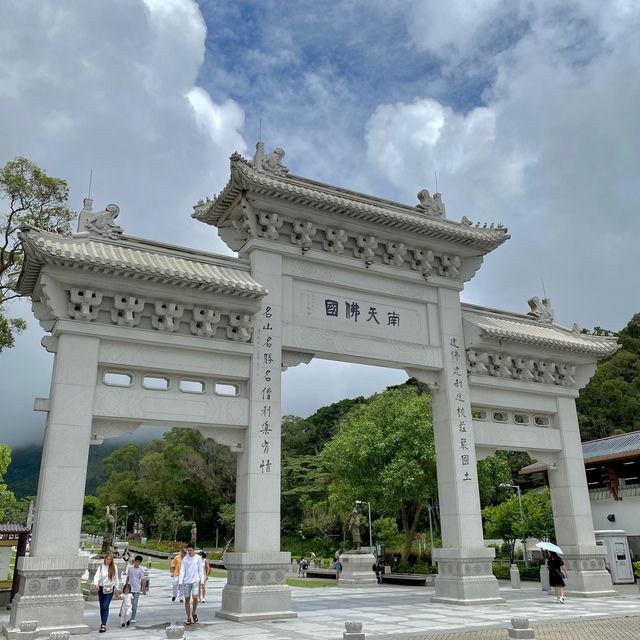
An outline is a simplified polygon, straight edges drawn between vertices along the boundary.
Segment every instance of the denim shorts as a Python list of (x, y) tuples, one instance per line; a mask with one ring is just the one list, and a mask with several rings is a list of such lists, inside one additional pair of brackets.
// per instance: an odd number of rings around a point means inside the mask
[(199, 582), (195, 582), (191, 583), (184, 583), (184, 592), (185, 598), (190, 598), (193, 594), (193, 596), (197, 597), (199, 592)]

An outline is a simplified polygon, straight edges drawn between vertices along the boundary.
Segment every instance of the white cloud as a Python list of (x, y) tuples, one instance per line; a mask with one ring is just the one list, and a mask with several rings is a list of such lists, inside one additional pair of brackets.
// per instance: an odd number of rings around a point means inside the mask
[(461, 216), (506, 223), (512, 232), (513, 239), (489, 258), (466, 295), (471, 300), (494, 306), (525, 310), (527, 296), (540, 291), (543, 276), (561, 322), (621, 328), (638, 309), (636, 274), (640, 269), (640, 259), (635, 243), (640, 232), (635, 191), (640, 162), (640, 121), (636, 113), (640, 102), (640, 44), (637, 37), (638, 11), (620, 2), (596, 13), (591, 3), (573, 4), (563, 22), (559, 4), (548, 2), (538, 11), (531, 10), (529, 31), (495, 60), (496, 76), (485, 93), (485, 105), (460, 113), (425, 96), (408, 103), (380, 105), (367, 122), (368, 157), (374, 166), (412, 201), (417, 190), (425, 186), (433, 189), (433, 172), (436, 168), (450, 218), (459, 220)]
[[(245, 116), (240, 106), (231, 99), (217, 100), (197, 85), (197, 77), (204, 59), (206, 27), (195, 0), (98, 0), (42, 2), (35, 0), (24, 0), (4, 5), (0, 31), (0, 166), (17, 155), (24, 155), (43, 167), (50, 175), (67, 179), (71, 188), (71, 206), (79, 209), (88, 187), (89, 173), (92, 168), (94, 208), (115, 202), (121, 206), (119, 222), (128, 234), (228, 253), (214, 231), (190, 219), (191, 207), (201, 197), (218, 191), (228, 180), (228, 158), (234, 150), (245, 151), (242, 129)], [(32, 413), (33, 394), (46, 395), (46, 374), (50, 369), (50, 357), (39, 344), (40, 328), (31, 320), (31, 328), (14, 349), (1, 354), (2, 366), (18, 371), (11, 384), (0, 387), (0, 406), (14, 408), (6, 411), (0, 440), (10, 437), (11, 441), (39, 436), (43, 417)], [(14, 306), (9, 310), (28, 318), (31, 314), (25, 306)]]
[(467, 54), (477, 42), (506, 4), (505, 0), (449, 0), (445, 2), (425, 2), (419, 1), (410, 2), (408, 13), (407, 24), (409, 34), (419, 48), (430, 51), (442, 58), (456, 58)]

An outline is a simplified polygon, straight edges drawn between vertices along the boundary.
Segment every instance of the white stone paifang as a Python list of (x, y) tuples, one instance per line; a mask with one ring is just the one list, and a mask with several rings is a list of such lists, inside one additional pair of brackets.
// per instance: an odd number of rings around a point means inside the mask
[(489, 253), (509, 238), (506, 229), (448, 221), (440, 195), (421, 191), (417, 207), (340, 189), (288, 173), (280, 147), (266, 155), (260, 142), (252, 162), (232, 154), (230, 180), (218, 197), (196, 205), (194, 218), (215, 226), (238, 257), (218, 256), (124, 236), (113, 207), (94, 215), (88, 202), (82, 213), (83, 232), (71, 237), (35, 229), (20, 231), (26, 257), (15, 290), (32, 298), (32, 309), (49, 335), (43, 343), (55, 354), (50, 397), (36, 402), (48, 414), (31, 554), (18, 560), (19, 592), (12, 606), (8, 630), (14, 636), (31, 621), (39, 628), (86, 633), (79, 583), (87, 562), (77, 554), (89, 447), (105, 437), (132, 431), (142, 423), (194, 428), (231, 448), (237, 466), (235, 551), (225, 555), (229, 576), (218, 615), (234, 621), (295, 617), (285, 579), (291, 554), (280, 551), (281, 431), (281, 370), (316, 357), (407, 369), (431, 390), (443, 545), (437, 552), (436, 601), (454, 604), (499, 603), (499, 588), (491, 569), (493, 550), (483, 545), (476, 459), (499, 448), (535, 452), (548, 466), (558, 543), (567, 550), (573, 589), (579, 596), (611, 595), (611, 583), (593, 534), (575, 403), (576, 392), (592, 376), (597, 360), (615, 352), (616, 340), (563, 329), (554, 323), (549, 302), (533, 300), (531, 316), (460, 304), (460, 291)]

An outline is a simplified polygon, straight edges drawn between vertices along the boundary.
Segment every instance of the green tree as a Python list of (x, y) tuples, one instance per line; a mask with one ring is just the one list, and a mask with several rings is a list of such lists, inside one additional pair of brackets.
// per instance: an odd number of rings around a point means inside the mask
[(187, 524), (180, 524), (176, 534), (171, 527), (167, 529), (159, 519), (158, 513), (166, 515), (167, 511), (159, 508), (166, 507), (172, 514), (179, 513), (181, 518), (172, 515), (172, 521), (187, 522), (185, 515), (194, 516), (202, 539), (215, 528), (220, 505), (235, 501), (235, 457), (229, 453), (229, 449), (203, 437), (199, 431), (191, 429), (172, 429), (163, 434), (163, 439), (154, 441), (143, 447), (135, 444), (124, 445), (105, 458), (104, 465), (110, 477), (98, 488), (97, 493), (103, 506), (112, 502), (128, 505), (130, 516), (140, 522), (149, 536), (157, 536), (158, 525), (175, 535), (183, 528), (184, 535), (188, 534)]
[(510, 483), (512, 478), (507, 452), (499, 451), (495, 455), (487, 457), (483, 460), (478, 462), (478, 477), (480, 500), (482, 505), (487, 505), (494, 504), (499, 496), (503, 493), (499, 487), (503, 483)]
[(68, 186), (64, 180), (51, 177), (36, 165), (23, 157), (17, 157), (15, 160), (8, 162), (0, 171), (0, 349), (13, 347), (15, 334), (26, 327), (25, 320), (5, 317), (3, 310), (4, 304), (11, 299), (21, 297), (10, 289), (23, 263), (23, 250), (19, 232), (22, 227), (30, 226), (48, 230), (62, 230), (73, 220), (74, 214), (66, 205), (68, 197)]
[(398, 528), (396, 518), (390, 517), (382, 517), (372, 521), (372, 530), (373, 536), (376, 542), (385, 544), (387, 547), (391, 547), (402, 544), (402, 539), (403, 537)]
[(5, 521), (6, 514), (7, 510), (14, 506), (16, 501), (13, 492), (9, 491), (3, 479), (11, 462), (11, 450), (7, 444), (0, 444), (0, 521)]
[(485, 537), (490, 538), (500, 538), (509, 544), (511, 548), (511, 559), (513, 563), (515, 542), (523, 537), (535, 537), (540, 538), (553, 535), (554, 529), (550, 495), (547, 488), (541, 493), (535, 490), (527, 492), (522, 495), (522, 515), (517, 494), (513, 495), (506, 500), (494, 506), (487, 506), (483, 510)]
[(606, 437), (633, 431), (640, 429), (640, 314), (635, 314), (624, 329), (618, 333), (617, 338), (621, 345), (621, 349), (607, 359), (600, 362), (593, 377), (581, 392), (576, 404), (578, 412), (581, 434), (583, 441)]
[(430, 397), (412, 385), (388, 390), (374, 397), (366, 404), (355, 406), (343, 420), (337, 433), (321, 452), (322, 467), (330, 475), (329, 496), (332, 509), (346, 519), (357, 498), (371, 501), (372, 511), (378, 514), (399, 517), (404, 535), (403, 559), (408, 557), (422, 509), (427, 500), (436, 496), (436, 474)]
[(105, 528), (105, 514), (100, 501), (96, 496), (85, 496), (83, 505), (82, 526), (82, 532), (94, 535), (102, 535)]

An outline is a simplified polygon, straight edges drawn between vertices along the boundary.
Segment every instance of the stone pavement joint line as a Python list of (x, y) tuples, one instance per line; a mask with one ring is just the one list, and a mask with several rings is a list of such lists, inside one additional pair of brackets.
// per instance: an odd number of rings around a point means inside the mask
[[(215, 617), (215, 611), (220, 608), (225, 578), (211, 577), (207, 584), (207, 602), (198, 606), (199, 623), (185, 627), (185, 640), (338, 640), (342, 640), (346, 621), (362, 621), (366, 640), (421, 640), (506, 640), (511, 617), (527, 617), (536, 632), (536, 640), (640, 640), (640, 596), (636, 584), (617, 588), (619, 596), (610, 598), (568, 599), (565, 605), (554, 604), (552, 595), (541, 592), (539, 584), (513, 591), (503, 582), (499, 591), (505, 602), (498, 605), (461, 607), (430, 602), (434, 589), (383, 585), (361, 588), (340, 589), (332, 582), (321, 588), (292, 587), (292, 607), (298, 614), (297, 618), (237, 623)], [(97, 601), (85, 603), (84, 618), (90, 633), (73, 636), (73, 640), (166, 640), (165, 627), (170, 623), (182, 624), (185, 618), (184, 605), (171, 601), (172, 589), (168, 571), (150, 569), (151, 587), (147, 595), (141, 597), (135, 625), (120, 629), (118, 615), (120, 601), (113, 600), (106, 634), (99, 634), (100, 619)], [(0, 611), (0, 627), (8, 621), (8, 611)]]
[[(640, 640), (640, 616), (627, 616), (622, 618), (611, 618), (596, 620), (567, 622), (558, 624), (532, 625), (537, 640)], [(394, 636), (393, 640), (507, 640), (507, 629), (485, 629), (480, 631), (437, 633), (425, 635)]]

